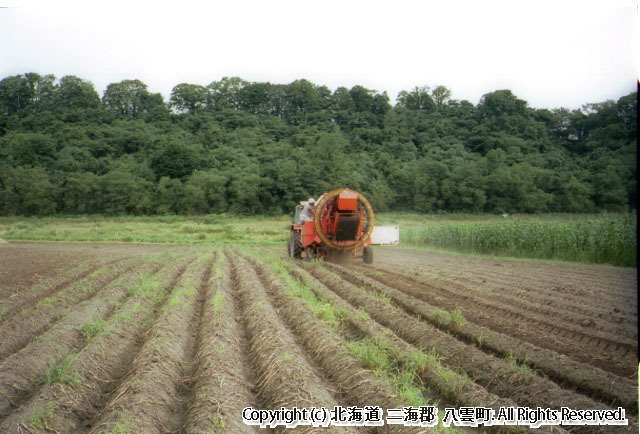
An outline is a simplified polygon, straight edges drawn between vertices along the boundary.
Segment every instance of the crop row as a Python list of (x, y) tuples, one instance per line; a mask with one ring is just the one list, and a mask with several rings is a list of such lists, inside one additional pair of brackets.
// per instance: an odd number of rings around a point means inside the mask
[[(634, 399), (594, 380), (598, 372), (560, 358), (568, 366), (554, 371), (535, 357), (533, 349), (495, 333), (482, 337), (467, 323), (456, 321), (456, 313), (439, 310), (345, 268), (317, 263), (296, 263), (264, 249), (182, 248), (169, 253), (112, 263), (47, 292), (24, 312), (47, 319), (44, 325), (27, 329), (20, 344), (7, 349), (5, 358), (0, 363), (0, 432), (63, 433), (251, 433), (259, 430), (242, 422), (242, 408), (319, 407), (363, 407), (374, 404), (385, 409), (431, 404), (441, 409), (453, 406), (479, 406), (497, 409), (504, 406), (606, 408), (613, 403), (634, 404)], [(295, 432), (425, 432), (425, 428), (388, 425), (364, 428), (299, 426)], [(627, 410), (632, 427), (574, 427), (575, 432), (629, 432), (638, 427), (632, 409)], [(541, 427), (540, 432), (565, 432), (562, 428)], [(581, 372), (591, 379), (587, 387), (579, 381)], [(501, 432), (519, 431), (519, 427), (500, 427)], [(604, 376), (603, 384), (616, 378)], [(13, 324), (8, 318), (1, 326)]]

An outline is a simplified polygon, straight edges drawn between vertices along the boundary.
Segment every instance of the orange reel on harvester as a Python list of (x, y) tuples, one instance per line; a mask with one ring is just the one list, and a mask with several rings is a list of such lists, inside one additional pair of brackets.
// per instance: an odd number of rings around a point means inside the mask
[(315, 231), (326, 247), (339, 251), (357, 250), (361, 248), (368, 242), (374, 226), (374, 213), (368, 200), (360, 193), (346, 188), (342, 188), (323, 194), (316, 204), (313, 218)]

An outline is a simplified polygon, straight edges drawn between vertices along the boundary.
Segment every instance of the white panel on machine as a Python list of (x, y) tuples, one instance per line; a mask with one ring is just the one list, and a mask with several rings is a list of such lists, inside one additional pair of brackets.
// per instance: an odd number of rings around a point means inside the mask
[(371, 244), (378, 245), (399, 245), (399, 226), (374, 226), (372, 233), (370, 237), (371, 241)]

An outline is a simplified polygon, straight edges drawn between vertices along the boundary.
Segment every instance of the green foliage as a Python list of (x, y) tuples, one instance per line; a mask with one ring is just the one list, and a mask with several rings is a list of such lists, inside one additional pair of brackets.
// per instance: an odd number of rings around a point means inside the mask
[(108, 84), (101, 101), (92, 84), (74, 76), (61, 77), (28, 73), (0, 79), (0, 215), (103, 214), (202, 214), (232, 212), (242, 214), (289, 214), (296, 203), (335, 187), (348, 186), (366, 193), (376, 209), (426, 212), (517, 213), (627, 211), (636, 208), (636, 174), (637, 100), (635, 92), (617, 100), (584, 105), (581, 109), (534, 109), (507, 89), (486, 93), (477, 105), (453, 99), (452, 91), (443, 86), (418, 86), (400, 93), (394, 107), (386, 93), (358, 86), (331, 90), (303, 79), (287, 84), (248, 82), (237, 77), (226, 77), (207, 86), (185, 83), (175, 86), (167, 105), (160, 94), (150, 94), (145, 83), (134, 79)]
[(48, 385), (58, 384), (63, 384), (71, 386), (75, 386), (79, 384), (79, 379), (77, 376), (74, 365), (78, 355), (74, 353), (66, 356), (58, 363), (53, 366), (46, 372), (45, 383)]
[(45, 430), (47, 426), (49, 421), (53, 418), (54, 414), (54, 410), (53, 403), (50, 402), (45, 404), (34, 407), (29, 417), (28, 421), (29, 425), (41, 430)]
[(128, 296), (157, 301), (164, 297), (164, 291), (162, 291), (156, 278), (152, 276), (146, 275), (140, 275), (139, 280), (137, 284), (131, 286), (128, 291)]
[(158, 152), (151, 160), (151, 166), (157, 177), (183, 178), (189, 176), (198, 165), (199, 160), (199, 150), (197, 146), (187, 145), (177, 142), (171, 142)]
[(15, 168), (9, 168), (0, 175), (0, 181), (2, 188), (0, 191), (0, 206), (4, 206), (4, 211), (8, 214), (41, 215), (53, 214), (57, 208), (57, 204), (55, 200), (58, 194), (59, 190), (58, 186), (51, 182), (50, 176), (44, 168), (40, 167), (30, 167), (20, 166)]
[(534, 221), (506, 218), (501, 222), (483, 223), (461, 222), (457, 223), (449, 222), (433, 225), (423, 225), (406, 229), (401, 232), (401, 242), (411, 245), (441, 247), (466, 252), (489, 253), (489, 254), (612, 264), (623, 266), (635, 266), (637, 253), (635, 216), (627, 215), (614, 215), (590, 219), (586, 218), (575, 221)]
[(92, 339), (103, 332), (107, 326), (107, 323), (101, 319), (96, 319), (95, 321), (85, 324), (81, 327), (81, 331), (85, 340), (88, 341)]
[(193, 114), (200, 110), (204, 106), (206, 105), (210, 94), (204, 86), (196, 85), (185, 83), (181, 83), (173, 88), (170, 100), (170, 105), (178, 110), (182, 112), (186, 111), (187, 112)]

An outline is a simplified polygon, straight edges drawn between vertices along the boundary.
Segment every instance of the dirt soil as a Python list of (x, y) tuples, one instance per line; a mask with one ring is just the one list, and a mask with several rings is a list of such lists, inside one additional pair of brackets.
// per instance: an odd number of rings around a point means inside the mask
[[(240, 408), (334, 406), (401, 406), (393, 380), (375, 373), (348, 348), (362, 339), (385, 341), (401, 366), (413, 353), (426, 352), (434, 356), (435, 369), (420, 368), (420, 384), (425, 399), (459, 407), (507, 403), (519, 406), (585, 409), (625, 407), (628, 427), (574, 426), (554, 427), (553, 432), (595, 433), (638, 432), (637, 345), (637, 269), (513, 260), (416, 251), (396, 247), (375, 249), (373, 265), (350, 259), (339, 264), (311, 263), (285, 258), (284, 248), (165, 245), (41, 243), (0, 243), (0, 433), (98, 433), (107, 430), (158, 432), (215, 432), (223, 426), (234, 432), (271, 432), (242, 423)], [(311, 289), (312, 293), (345, 316), (332, 326), (288, 286), (292, 280)], [(361, 427), (354, 431), (374, 434), (390, 429)], [(314, 431), (309, 427), (299, 427), (296, 432)], [(400, 433), (416, 431), (394, 427)]]
[(376, 249), (376, 264), (367, 267), (355, 262), (349, 266), (372, 278), (432, 305), (451, 311), (459, 308), (464, 318), (475, 324), (557, 352), (625, 377), (637, 378), (638, 325), (637, 274), (636, 269), (481, 258), (397, 249)]
[(52, 278), (65, 270), (69, 270), (84, 262), (99, 263), (121, 257), (131, 257), (141, 252), (156, 251), (171, 248), (171, 246), (159, 245), (135, 245), (115, 243), (67, 243), (15, 242), (0, 243), (0, 295), (10, 294), (18, 290), (27, 288), (43, 278)]

